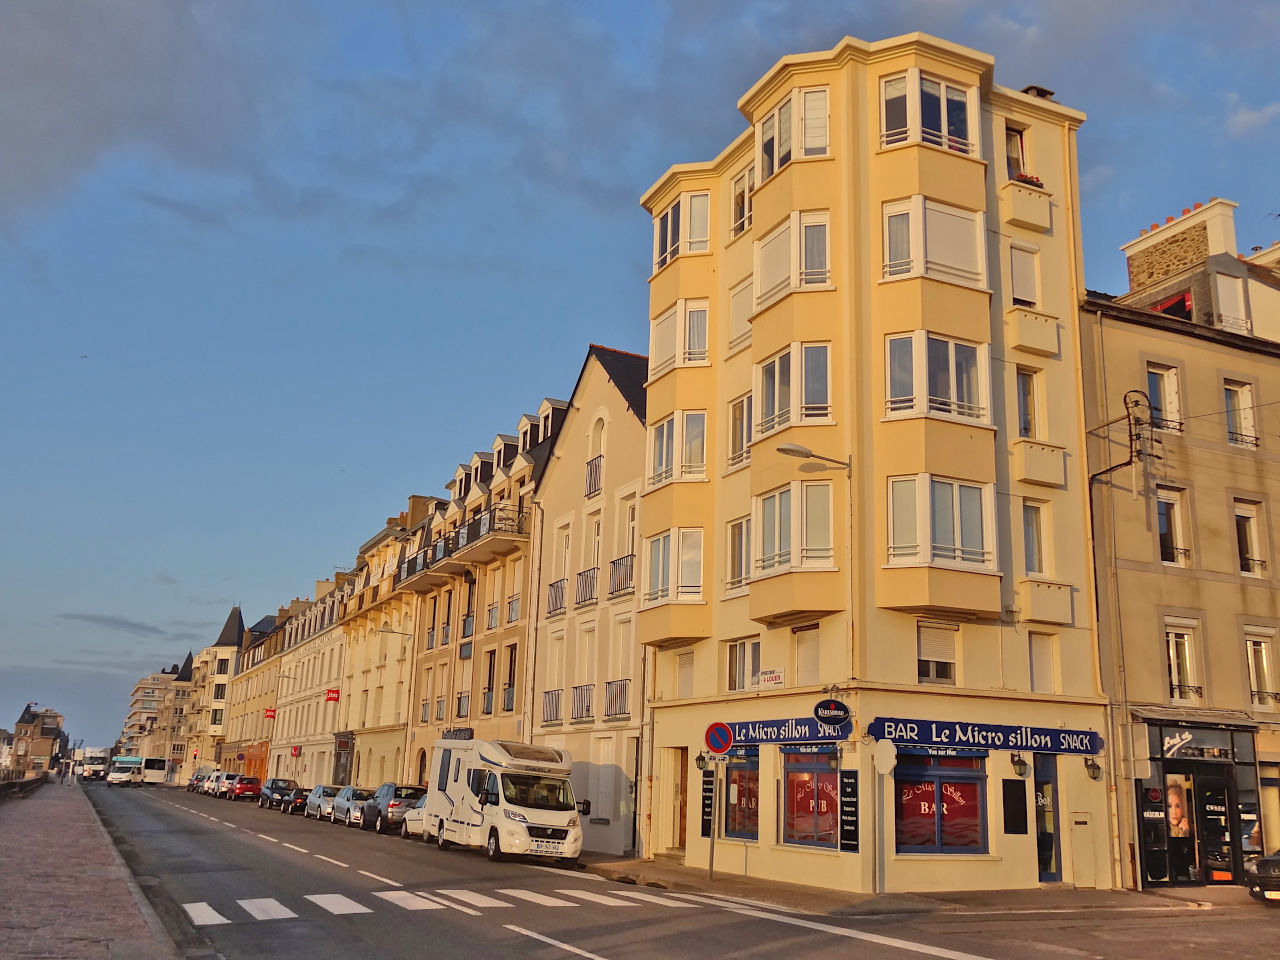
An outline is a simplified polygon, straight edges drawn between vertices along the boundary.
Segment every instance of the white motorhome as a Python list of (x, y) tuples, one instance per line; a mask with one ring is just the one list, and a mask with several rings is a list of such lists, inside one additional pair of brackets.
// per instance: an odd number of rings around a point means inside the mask
[(483, 848), (494, 861), (508, 854), (553, 857), (568, 865), (576, 862), (582, 847), (582, 830), (569, 779), (572, 766), (567, 750), (502, 740), (465, 740), (439, 740), (433, 749), (428, 797), (424, 814), (425, 831), (443, 850), (454, 844)]

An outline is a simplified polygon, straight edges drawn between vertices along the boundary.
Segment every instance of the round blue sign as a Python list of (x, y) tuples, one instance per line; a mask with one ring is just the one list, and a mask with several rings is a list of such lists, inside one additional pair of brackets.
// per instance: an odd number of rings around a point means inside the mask
[(813, 715), (818, 722), (833, 726), (838, 726), (850, 720), (851, 714), (849, 707), (841, 701), (833, 699), (825, 699), (816, 703)]

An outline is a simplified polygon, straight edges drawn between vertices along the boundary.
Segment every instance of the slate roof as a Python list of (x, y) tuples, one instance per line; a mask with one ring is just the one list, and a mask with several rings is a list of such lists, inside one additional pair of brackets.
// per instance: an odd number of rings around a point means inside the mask
[(244, 630), (244, 624), (239, 606), (234, 606), (231, 610), (218, 638), (215, 642), (215, 646), (228, 646), (239, 647), (242, 641)]
[(178, 670), (176, 680), (184, 682), (189, 682), (192, 680), (193, 654), (189, 651), (180, 669)]
[(646, 396), (644, 387), (648, 373), (648, 357), (615, 349), (596, 344), (590, 344), (587, 357), (596, 357), (635, 416), (644, 424), (646, 415)]

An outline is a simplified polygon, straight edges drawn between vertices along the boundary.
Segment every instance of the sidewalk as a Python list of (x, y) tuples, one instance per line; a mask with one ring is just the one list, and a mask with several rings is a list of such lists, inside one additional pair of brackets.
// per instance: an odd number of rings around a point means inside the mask
[(1116, 911), (1167, 911), (1249, 905), (1248, 893), (1241, 887), (1170, 889), (1148, 894), (1121, 890), (1077, 890), (1066, 886), (1017, 890), (865, 894), (752, 878), (717, 870), (714, 881), (709, 881), (706, 869), (687, 867), (668, 859), (643, 860), (623, 859), (587, 853), (580, 859), (586, 871), (606, 878), (681, 892), (715, 895), (751, 901), (791, 911), (830, 916), (877, 916), (944, 913), (969, 914), (1111, 910)]
[(63, 786), (55, 778), (35, 790), (27, 799), (6, 799), (0, 805), (0, 954), (7, 960), (30, 960), (52, 958), (71, 960), (170, 960), (177, 956), (174, 946), (131, 875), (78, 783)]

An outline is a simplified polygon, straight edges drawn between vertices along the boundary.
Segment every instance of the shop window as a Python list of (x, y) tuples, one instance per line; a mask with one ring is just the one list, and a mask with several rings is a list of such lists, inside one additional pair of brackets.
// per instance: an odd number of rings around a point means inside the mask
[(783, 843), (836, 848), (838, 840), (839, 814), (838, 756), (834, 747), (783, 747), (784, 799)]
[(983, 759), (979, 756), (934, 756), (899, 752), (894, 773), (895, 786), (896, 850), (900, 853), (985, 853), (987, 845), (985, 799), (986, 778)]
[(758, 839), (759, 789), (759, 768), (758, 747), (743, 747), (732, 749), (726, 763), (725, 778), (725, 789), (726, 793), (724, 831), (725, 837), (754, 841)]

